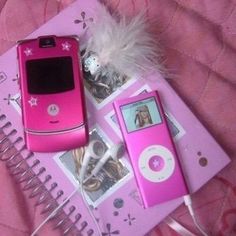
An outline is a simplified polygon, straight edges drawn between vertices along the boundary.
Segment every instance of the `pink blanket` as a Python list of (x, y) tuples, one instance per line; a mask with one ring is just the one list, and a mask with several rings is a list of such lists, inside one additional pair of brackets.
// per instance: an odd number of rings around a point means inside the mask
[[(228, 153), (233, 162), (193, 196), (195, 210), (197, 217), (204, 228), (213, 235), (236, 235), (235, 227), (236, 223), (236, 180), (235, 176), (236, 166), (236, 94), (235, 90), (236, 74), (235, 60), (236, 56), (236, 0), (230, 0), (214, 1), (210, 0), (124, 0), (106, 0), (107, 4), (113, 9), (117, 9), (124, 14), (132, 15), (147, 7), (147, 16), (156, 20), (152, 27), (158, 32), (160, 44), (165, 52), (165, 59), (166, 68), (177, 77), (168, 81)], [(39, 0), (35, 1), (27, 0), (0, 0), (0, 54), (4, 53), (7, 49), (14, 45), (16, 41), (23, 38), (60, 11), (74, 0)], [(41, 222), (42, 218), (39, 213), (39, 209), (34, 207), (34, 203), (28, 200), (27, 194), (21, 193), (20, 186), (15, 183), (8, 173), (4, 164), (0, 162), (0, 181), (2, 188), (0, 195), (0, 234), (5, 236), (16, 235), (29, 235), (33, 228)], [(191, 231), (197, 233), (193, 223), (185, 207), (181, 206), (171, 216)], [(162, 236), (177, 235), (164, 221), (154, 229), (150, 234)], [(50, 223), (41, 230), (40, 235), (58, 235), (57, 231), (52, 230)]]

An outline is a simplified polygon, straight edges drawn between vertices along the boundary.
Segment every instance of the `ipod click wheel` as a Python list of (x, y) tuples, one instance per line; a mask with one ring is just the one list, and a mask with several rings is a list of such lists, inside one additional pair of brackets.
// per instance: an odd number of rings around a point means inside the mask
[(173, 155), (166, 147), (159, 145), (153, 145), (144, 149), (140, 156), (138, 160), (139, 169), (144, 178), (146, 178), (148, 181), (156, 183), (161, 182), (166, 180), (173, 174), (175, 167), (175, 160)]
[(167, 122), (164, 113), (159, 96), (156, 90), (148, 93), (144, 93), (137, 96), (121, 100), (115, 101), (114, 106), (124, 140), (125, 141), (129, 157), (131, 163), (142, 200), (145, 208), (153, 206), (164, 202), (169, 201), (188, 194), (188, 190), (184, 179), (175, 147), (171, 137)]

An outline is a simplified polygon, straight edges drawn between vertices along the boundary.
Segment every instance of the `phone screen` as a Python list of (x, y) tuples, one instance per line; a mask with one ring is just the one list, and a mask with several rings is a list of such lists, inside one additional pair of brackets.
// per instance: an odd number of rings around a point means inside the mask
[(128, 132), (131, 132), (155, 125), (161, 124), (162, 120), (158, 105), (157, 104), (154, 97), (146, 99), (140, 101), (121, 106), (121, 110), (124, 121)]
[(50, 94), (64, 92), (74, 89), (75, 85), (74, 84), (73, 67), (72, 62), (72, 58), (68, 56), (64, 57), (46, 58), (41, 59), (27, 60), (26, 64), (28, 91), (31, 94)]

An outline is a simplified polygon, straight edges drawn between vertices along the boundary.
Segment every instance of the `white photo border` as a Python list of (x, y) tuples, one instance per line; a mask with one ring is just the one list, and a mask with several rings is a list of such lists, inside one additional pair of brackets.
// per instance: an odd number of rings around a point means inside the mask
[[(85, 197), (88, 204), (94, 207), (100, 206), (99, 205), (113, 194), (130, 180), (133, 178), (133, 171), (130, 164), (126, 159), (124, 156), (120, 161), (123, 166), (128, 170), (128, 174), (116, 183), (101, 196), (95, 201), (92, 201), (88, 195), (87, 196), (86, 191), (84, 191)], [(60, 160), (60, 157), (64, 155), (66, 153), (64, 152), (65, 153), (60, 153), (54, 156), (54, 160), (58, 165), (70, 181), (75, 187), (78, 187), (78, 182), (74, 176), (71, 171), (70, 171), (64, 166)], [(100, 136), (103, 140), (104, 142), (107, 146), (109, 148), (113, 145), (115, 144), (111, 142), (111, 141), (99, 126), (100, 125), (96, 124), (90, 129), (90, 133), (96, 131)]]

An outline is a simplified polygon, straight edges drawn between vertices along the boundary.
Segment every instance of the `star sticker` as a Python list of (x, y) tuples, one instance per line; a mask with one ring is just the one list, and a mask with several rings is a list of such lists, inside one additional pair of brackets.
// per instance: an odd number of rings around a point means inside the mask
[(86, 14), (83, 10), (80, 15), (81, 15), (82, 19), (77, 19), (73, 22), (76, 24), (78, 24), (82, 23), (83, 27), (83, 29), (85, 29), (87, 25), (88, 22), (93, 22), (93, 18), (89, 17), (91, 18), (86, 18)]
[(106, 224), (107, 232), (103, 232), (102, 235), (103, 236), (109, 236), (116, 235), (120, 234), (120, 231), (118, 230), (112, 230), (111, 228), (111, 224), (109, 223)]
[(37, 101), (38, 103), (37, 98), (31, 97), (29, 101), (28, 101), (31, 107), (36, 106), (37, 106)]
[(131, 217), (131, 216), (129, 213), (128, 216), (126, 219), (124, 219), (125, 222), (129, 222), (127, 223), (131, 226), (134, 220), (135, 222), (136, 218), (135, 217)]
[(70, 51), (71, 45), (71, 43), (70, 45), (67, 41), (64, 43), (62, 43), (62, 50), (69, 51)]
[(32, 48), (26, 48), (24, 51), (25, 55), (28, 56), (32, 55), (33, 53), (32, 52)]

